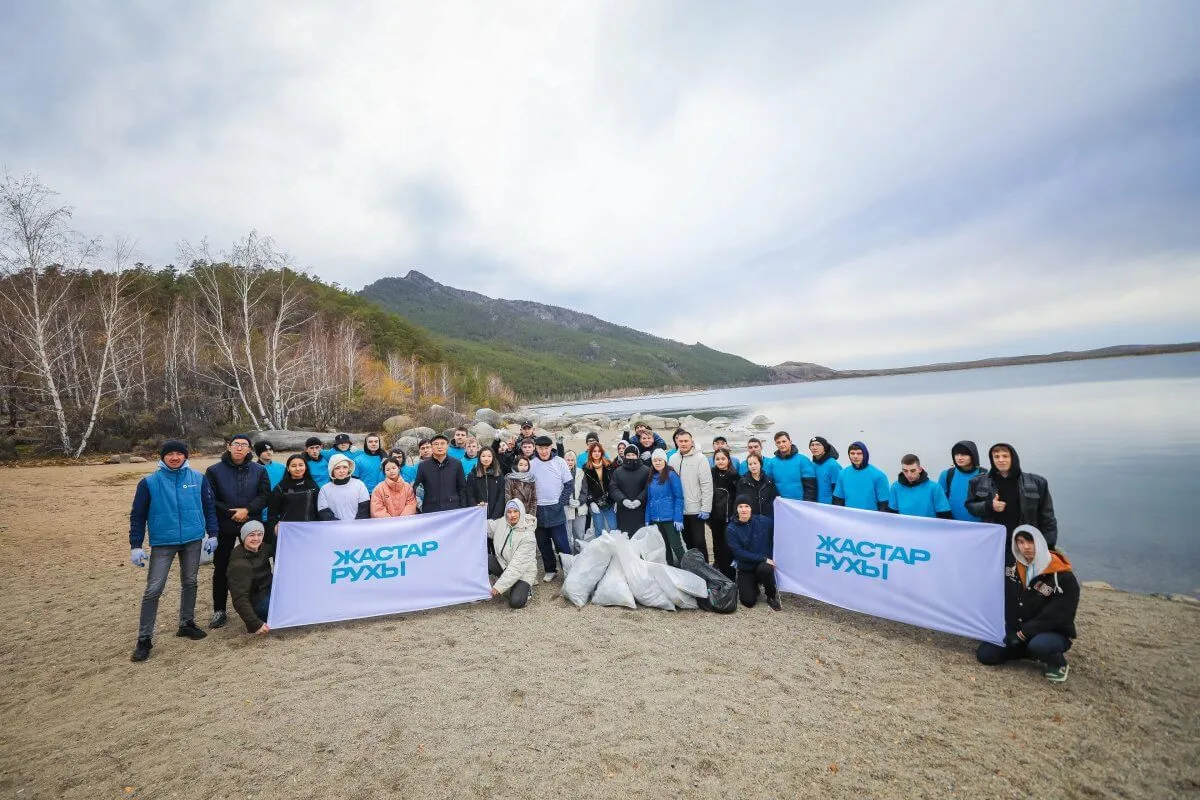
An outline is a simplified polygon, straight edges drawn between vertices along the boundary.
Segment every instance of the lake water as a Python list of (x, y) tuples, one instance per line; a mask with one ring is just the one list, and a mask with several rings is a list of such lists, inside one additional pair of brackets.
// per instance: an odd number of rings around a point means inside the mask
[(810, 436), (823, 435), (839, 448), (844, 466), (847, 443), (861, 438), (871, 450), (871, 461), (895, 479), (901, 455), (913, 451), (934, 478), (950, 463), (950, 445), (963, 438), (976, 441), (986, 466), (988, 446), (999, 441), (1010, 442), (1018, 451), (1023, 469), (1047, 477), (1059, 522), (1059, 545), (1068, 555), (1080, 580), (1102, 580), (1131, 591), (1200, 594), (1200, 352), (753, 387), (552, 406), (539, 409), (539, 413), (601, 413), (615, 417), (639, 411), (670, 416), (731, 417), (742, 441), (749, 434), (746, 425), (753, 416), (763, 413), (775, 422), (769, 430), (787, 430), (803, 451)]

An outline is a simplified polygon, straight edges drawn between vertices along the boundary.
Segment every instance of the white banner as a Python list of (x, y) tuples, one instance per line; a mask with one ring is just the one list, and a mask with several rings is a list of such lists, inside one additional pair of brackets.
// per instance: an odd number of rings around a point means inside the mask
[(274, 629), (427, 609), (489, 598), (486, 517), (482, 506), (467, 509), (391, 518), (348, 521), (280, 523), (268, 623)]
[(779, 589), (866, 614), (998, 644), (1003, 643), (1005, 630), (1004, 595), (1005, 529), (998, 525), (904, 516), (779, 498), (775, 502), (774, 555)]

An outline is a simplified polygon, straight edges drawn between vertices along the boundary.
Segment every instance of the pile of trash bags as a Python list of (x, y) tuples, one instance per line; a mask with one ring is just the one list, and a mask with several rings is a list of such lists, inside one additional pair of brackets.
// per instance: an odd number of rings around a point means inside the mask
[(629, 538), (622, 533), (605, 533), (584, 543), (578, 555), (561, 555), (566, 574), (561, 595), (579, 607), (590, 603), (635, 609), (639, 605), (666, 610), (702, 608), (720, 613), (732, 613), (737, 607), (737, 586), (720, 572), (706, 563), (702, 553), (689, 549), (681, 562), (683, 569), (669, 566), (666, 561), (666, 543), (657, 528), (648, 525)]

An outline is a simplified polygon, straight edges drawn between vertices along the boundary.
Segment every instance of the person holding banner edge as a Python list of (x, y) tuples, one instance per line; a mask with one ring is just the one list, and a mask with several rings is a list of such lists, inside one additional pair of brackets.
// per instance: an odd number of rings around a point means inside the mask
[(234, 609), (244, 623), (249, 634), (264, 635), (270, 632), (267, 622), (270, 595), (273, 578), (271, 560), (274, 550), (270, 545), (264, 543), (264, 526), (256, 520), (251, 520), (243, 525), (239, 533), (240, 543), (234, 548), (227, 573), (229, 589)]
[(976, 651), (977, 660), (986, 665), (998, 665), (1010, 660), (1031, 657), (1046, 664), (1045, 678), (1060, 684), (1068, 678), (1069, 666), (1063, 654), (1070, 648), (1077, 634), (1074, 622), (1080, 596), (1080, 586), (1064, 554), (1051, 551), (1043, 534), (1033, 525), (1020, 525), (1013, 534), (1011, 547), (1014, 563), (1005, 570), (1006, 641), (1003, 647), (986, 642), (981, 642)]
[(757, 604), (760, 586), (766, 595), (768, 606), (774, 611), (779, 611), (782, 607), (778, 594), (775, 576), (775, 563), (773, 559), (773, 518), (752, 513), (752, 499), (742, 494), (736, 500), (736, 519), (729, 524), (726, 531), (726, 538), (737, 563), (736, 580), (742, 605), (750, 609)]

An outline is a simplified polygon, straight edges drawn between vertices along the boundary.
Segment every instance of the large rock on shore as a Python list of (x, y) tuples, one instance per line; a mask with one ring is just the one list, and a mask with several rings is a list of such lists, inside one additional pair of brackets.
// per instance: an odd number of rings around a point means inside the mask
[(383, 430), (388, 434), (392, 436), (403, 433), (407, 429), (412, 429), (417, 421), (407, 414), (399, 414), (386, 419), (383, 424)]
[(487, 407), (478, 409), (475, 413), (475, 418), (478, 422), (485, 423), (494, 429), (502, 426), (503, 422), (503, 416), (498, 412)]
[(407, 429), (401, 432), (401, 437), (413, 437), (419, 440), (433, 437), (435, 433), (434, 429), (424, 426)]
[(391, 443), (391, 448), (399, 448), (405, 452), (406, 456), (414, 456), (417, 452), (419, 439), (415, 437), (402, 435)]
[[(332, 447), (334, 435), (323, 431), (287, 430), (267, 430), (251, 432), (252, 441), (269, 440), (277, 451), (297, 451), (303, 449), (306, 441), (309, 437), (316, 436), (320, 438), (324, 447)], [(356, 448), (362, 448), (365, 433), (350, 433), (353, 444)]]
[(489, 446), (494, 440), (496, 436), (496, 430), (490, 423), (483, 421), (479, 421), (469, 428), (470, 433), (478, 440), (481, 447)]

